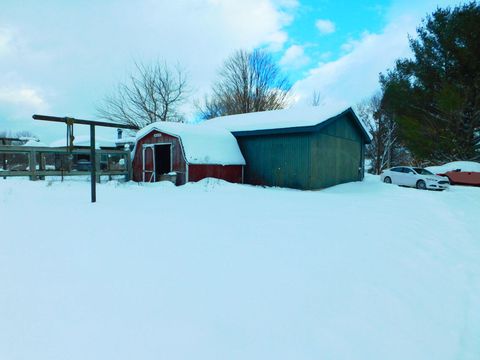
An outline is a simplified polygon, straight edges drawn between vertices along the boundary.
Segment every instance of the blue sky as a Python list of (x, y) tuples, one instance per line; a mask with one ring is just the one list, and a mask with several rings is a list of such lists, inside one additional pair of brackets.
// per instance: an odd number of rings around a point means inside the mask
[[(295, 20), (286, 28), (289, 38), (287, 45), (298, 45), (305, 44), (305, 52), (310, 60), (303, 65), (300, 70), (307, 71), (316, 59), (320, 61), (328, 61), (339, 57), (345, 53), (344, 44), (358, 37), (363, 31), (376, 32), (381, 31), (386, 22), (385, 12), (389, 5), (390, 1), (352, 1), (348, 2), (323, 0), (315, 1), (302, 1), (302, 4), (295, 13)], [(301, 71), (290, 71), (292, 80), (299, 80), (305, 74)]]
[[(96, 118), (96, 107), (104, 96), (112, 91), (118, 83), (125, 80), (131, 70), (134, 60), (148, 62), (163, 59), (172, 64), (178, 62), (188, 71), (192, 92), (190, 100), (185, 106), (187, 117), (194, 118), (192, 103), (207, 93), (223, 60), (235, 50), (241, 48), (252, 49), (258, 47), (269, 49), (294, 84), (294, 106), (306, 106), (315, 90), (321, 94), (323, 105), (350, 106), (371, 95), (378, 89), (378, 73), (392, 66), (396, 58), (409, 55), (407, 34), (413, 34), (421, 19), (437, 7), (458, 4), (459, 0), (426, 0), (413, 2), (404, 0), (361, 1), (321, 0), (182, 0), (174, 1), (136, 0), (71, 1), (57, 0), (3, 0), (0, 15), (0, 126), (0, 130), (31, 130), (47, 143), (64, 136), (64, 128), (60, 125), (39, 124), (30, 119), (33, 113), (90, 118)], [(87, 129), (77, 129), (80, 134)]]

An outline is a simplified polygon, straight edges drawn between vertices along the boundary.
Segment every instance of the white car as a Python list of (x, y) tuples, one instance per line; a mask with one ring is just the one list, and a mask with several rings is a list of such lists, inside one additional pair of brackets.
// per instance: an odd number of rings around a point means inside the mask
[(381, 174), (381, 179), (384, 183), (395, 184), (403, 186), (415, 187), (418, 189), (446, 190), (450, 184), (448, 178), (436, 175), (425, 169), (416, 167), (398, 166), (400, 167), (395, 167), (385, 170)]

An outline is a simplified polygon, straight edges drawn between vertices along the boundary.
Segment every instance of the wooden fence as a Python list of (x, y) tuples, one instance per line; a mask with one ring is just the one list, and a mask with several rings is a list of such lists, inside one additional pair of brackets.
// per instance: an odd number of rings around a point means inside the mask
[[(67, 148), (34, 147), (22, 146), (0, 146), (0, 177), (27, 176), (32, 180), (43, 179), (47, 176), (59, 176), (63, 178), (65, 176), (73, 176), (90, 175), (90, 148), (75, 148), (71, 151)], [(127, 181), (132, 178), (132, 171), (131, 156), (129, 151), (113, 149), (110, 150), (102, 149), (96, 151), (96, 172), (97, 182), (99, 182), (101, 176), (124, 176)]]

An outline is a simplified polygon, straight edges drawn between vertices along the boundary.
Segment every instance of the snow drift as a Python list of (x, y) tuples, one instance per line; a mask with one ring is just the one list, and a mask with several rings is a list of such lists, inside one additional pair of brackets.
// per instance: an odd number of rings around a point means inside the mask
[(32, 182), (17, 180), (0, 181), (0, 359), (76, 360), (103, 359), (284, 359), (453, 360), (480, 359), (480, 189), (457, 187), (441, 193), (402, 188), (380, 183), (377, 177), (367, 176), (367, 182), (342, 185), (318, 192), (258, 188), (210, 180), (177, 188), (168, 183), (146, 185), (109, 183), (98, 187), (98, 203), (89, 204), (89, 182)]

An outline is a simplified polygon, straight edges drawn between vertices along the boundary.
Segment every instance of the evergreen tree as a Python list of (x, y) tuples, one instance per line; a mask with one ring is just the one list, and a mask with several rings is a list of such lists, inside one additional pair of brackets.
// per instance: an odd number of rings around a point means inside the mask
[(426, 163), (433, 163), (457, 160), (472, 160), (480, 158), (479, 146), (480, 141), (480, 7), (476, 1), (453, 8), (438, 9), (424, 20), (417, 30), (418, 37), (410, 39), (410, 45), (414, 58), (397, 60), (395, 68), (380, 76), (384, 94), (382, 101), (383, 109), (393, 115), (398, 125), (399, 135), (417, 160)]

